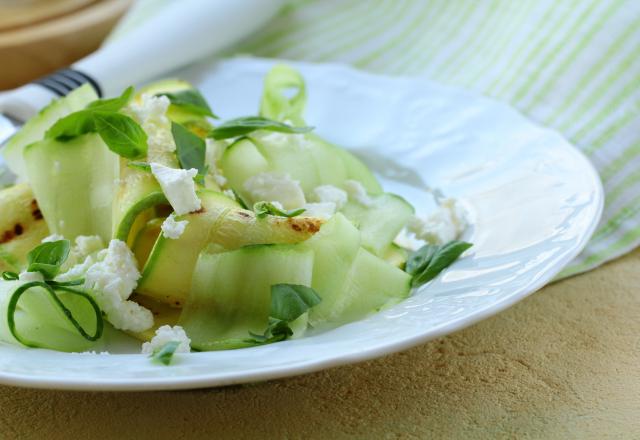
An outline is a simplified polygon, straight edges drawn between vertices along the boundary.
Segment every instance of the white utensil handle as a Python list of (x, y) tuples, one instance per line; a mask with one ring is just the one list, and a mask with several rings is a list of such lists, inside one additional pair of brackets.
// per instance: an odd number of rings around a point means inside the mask
[(106, 96), (118, 94), (126, 87), (155, 77), (201, 58), (206, 55), (227, 47), (257, 29), (276, 13), (282, 0), (181, 0), (171, 2), (155, 15), (151, 17), (142, 25), (103, 47), (93, 54), (73, 65), (73, 68), (85, 73), (97, 80)]
[(256, 30), (274, 15), (282, 4), (282, 0), (176, 0), (171, 2), (126, 35), (110, 41), (95, 52), (76, 63), (69, 69), (14, 90), (0, 94), (0, 112), (22, 120), (28, 119), (57, 95), (64, 95), (76, 87), (76, 83), (91, 82), (101, 96), (111, 96), (119, 93), (128, 86), (143, 82), (195, 61), (227, 47)]

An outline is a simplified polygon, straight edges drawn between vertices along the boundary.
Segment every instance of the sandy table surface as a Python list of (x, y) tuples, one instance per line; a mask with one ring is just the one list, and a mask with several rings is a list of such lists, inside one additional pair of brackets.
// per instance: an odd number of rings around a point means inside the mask
[(596, 271), (551, 285), (505, 312), (464, 331), (382, 359), (290, 379), (252, 385), (181, 392), (129, 393), (95, 393), (40, 391), (0, 386), (0, 437), (27, 439), (141, 438), (162, 439), (204, 438), (325, 439), (358, 438), (366, 439), (431, 438), (471, 439), (476, 438), (566, 439), (640, 438), (640, 250)]

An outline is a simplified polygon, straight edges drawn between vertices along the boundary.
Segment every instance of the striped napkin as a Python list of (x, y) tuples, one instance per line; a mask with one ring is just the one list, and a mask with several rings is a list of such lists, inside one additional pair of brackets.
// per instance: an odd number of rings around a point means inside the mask
[[(319, 62), (343, 62), (368, 71), (391, 75), (420, 75), (434, 81), (471, 89), (510, 104), (535, 121), (558, 130), (589, 157), (599, 171), (606, 191), (606, 203), (602, 221), (584, 252), (562, 272), (563, 277), (589, 270), (640, 245), (640, 1), (631, 0), (300, 0), (289, 2), (276, 19), (260, 32), (229, 52)], [(133, 26), (168, 0), (142, 0), (140, 5), (121, 27)]]

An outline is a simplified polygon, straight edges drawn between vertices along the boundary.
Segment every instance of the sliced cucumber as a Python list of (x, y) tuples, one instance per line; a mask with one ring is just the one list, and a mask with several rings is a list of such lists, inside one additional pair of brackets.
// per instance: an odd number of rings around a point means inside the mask
[(26, 146), (43, 138), (46, 131), (56, 122), (61, 118), (69, 114), (82, 109), (88, 104), (98, 98), (94, 90), (90, 85), (86, 84), (70, 93), (65, 97), (54, 100), (26, 123), (19, 132), (14, 135), (3, 149), (2, 154), (7, 164), (13, 173), (17, 175), (21, 180), (26, 180), (26, 169), (23, 156), (23, 151)]
[(341, 186), (349, 179), (360, 181), (369, 193), (378, 194), (382, 192), (380, 185), (364, 164), (348, 152), (340, 149), (311, 134), (306, 135), (277, 133), (263, 131), (255, 133), (252, 137), (239, 140), (226, 149), (222, 157), (221, 166), (230, 186), (245, 199), (253, 203), (251, 196), (244, 188), (245, 181), (257, 174), (267, 172), (289, 175), (293, 180), (299, 181), (306, 197), (310, 198), (315, 188), (321, 185), (330, 185)]
[[(168, 204), (166, 197), (153, 175), (148, 172), (128, 167), (123, 159), (120, 168), (120, 177), (113, 205), (113, 223), (114, 227), (113, 236), (118, 239), (126, 242), (131, 245), (141, 228), (151, 219), (153, 212), (152, 208), (162, 204)], [(148, 215), (140, 215), (144, 213)]]
[(237, 208), (238, 204), (221, 194), (203, 190), (199, 194), (203, 207), (201, 211), (178, 217), (177, 220), (184, 220), (189, 221), (183, 234), (177, 239), (169, 239), (159, 234), (142, 271), (142, 277), (138, 285), (137, 292), (174, 307), (181, 307), (189, 291), (191, 276), (199, 253), (207, 245), (211, 227), (231, 208)]
[(269, 170), (269, 164), (265, 158), (252, 140), (248, 138), (242, 138), (228, 147), (223, 154), (220, 163), (222, 169), (230, 187), (234, 189), (244, 200), (251, 200), (250, 195), (244, 188), (244, 184), (250, 177)]
[(23, 269), (26, 263), (26, 254), (33, 248), (40, 244), (41, 240), (49, 234), (48, 228), (44, 220), (30, 187), (26, 184), (19, 184), (0, 191), (0, 273), (4, 271), (14, 271), (18, 272)]
[(336, 154), (340, 156), (346, 169), (347, 175), (349, 180), (355, 180), (360, 182), (369, 194), (373, 194), (374, 195), (383, 193), (383, 188), (368, 167), (355, 156), (347, 150), (336, 148)]
[(362, 231), (362, 245), (376, 255), (383, 256), (386, 250), (414, 213), (414, 208), (405, 200), (399, 196), (387, 193), (371, 197), (371, 204), (366, 206), (354, 201), (349, 201), (342, 209), (343, 214), (357, 226)]
[(99, 235), (106, 244), (110, 241), (112, 234), (112, 205), (119, 164), (119, 157), (108, 149), (98, 134), (87, 134), (65, 142), (46, 139), (25, 147), (24, 155), (27, 167), (27, 174), (36, 199), (51, 233), (61, 234), (69, 240), (81, 235)]
[(395, 267), (364, 249), (360, 249), (356, 257), (343, 287), (343, 294), (340, 301), (335, 306), (335, 313), (331, 320), (335, 323), (345, 323), (360, 319), (370, 314), (397, 303), (409, 295), (411, 276), (405, 272)]
[(385, 260), (390, 264), (394, 266), (404, 270), (408, 256), (408, 251), (394, 243), (392, 243), (387, 249), (383, 251), (381, 256)]
[(304, 243), (304, 247), (311, 249), (315, 254), (312, 286), (322, 298), (322, 302), (314, 307), (310, 312), (310, 322), (314, 325), (332, 318), (335, 305), (341, 298), (343, 294), (343, 285), (360, 247), (360, 233), (356, 227), (341, 214), (336, 214), (327, 223), (323, 225), (318, 233)]
[[(242, 340), (250, 337), (249, 332), (262, 334), (268, 325), (271, 297), (271, 286), (280, 283), (287, 283), (311, 286), (314, 256), (312, 251), (295, 245), (258, 245), (249, 246), (232, 251), (214, 254), (203, 253), (198, 260), (194, 273), (191, 292), (179, 321), (191, 339), (193, 348), (201, 350), (212, 350), (224, 348), (238, 348), (248, 345)], [(306, 329), (306, 313), (295, 321), (293, 327), (296, 337)]]
[(190, 290), (191, 276), (199, 253), (206, 247), (211, 251), (221, 252), (252, 244), (285, 243), (295, 243), (306, 240), (320, 229), (321, 221), (313, 218), (286, 218), (269, 216), (258, 220), (253, 212), (241, 209), (237, 203), (219, 193), (210, 192), (209, 197), (201, 197), (204, 209), (199, 212), (186, 215), (178, 218), (189, 222), (184, 232), (180, 238), (173, 240), (160, 236), (154, 246), (142, 272), (142, 277), (137, 290), (142, 294), (154, 298), (158, 301), (178, 307), (182, 305)]
[(165, 218), (154, 218), (146, 223), (140, 230), (136, 236), (131, 248), (140, 267), (144, 267), (152, 250), (155, 243), (160, 235), (162, 223), (164, 222)]
[[(17, 331), (20, 337), (39, 347), (62, 351), (73, 351), (77, 352), (100, 347), (101, 341), (91, 342), (82, 337), (69, 321), (67, 317), (54, 303), (49, 294), (40, 287), (34, 287), (23, 294), (19, 299), (14, 317)], [(87, 332), (91, 334), (95, 332), (96, 326), (95, 312), (87, 301), (69, 293), (59, 292), (58, 297), (71, 312), (73, 316)], [(0, 314), (3, 318), (0, 322), (0, 339), (6, 342), (20, 345), (8, 329), (7, 318), (9, 302), (13, 292), (25, 282), (17, 281), (0, 281)]]

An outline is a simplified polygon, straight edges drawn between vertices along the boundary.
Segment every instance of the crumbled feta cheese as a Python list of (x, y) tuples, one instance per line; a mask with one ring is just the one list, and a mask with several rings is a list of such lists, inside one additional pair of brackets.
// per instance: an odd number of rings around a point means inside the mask
[(317, 187), (313, 190), (314, 196), (315, 201), (323, 203), (335, 203), (336, 209), (340, 209), (347, 203), (348, 197), (347, 192), (342, 189), (332, 185), (322, 185)]
[(169, 202), (178, 216), (201, 209), (201, 202), (196, 193), (195, 188), (195, 183), (193, 179), (197, 175), (198, 171), (194, 168), (187, 170), (170, 168), (156, 163), (151, 163), (150, 166), (153, 174), (156, 178)]
[(177, 239), (184, 233), (185, 229), (188, 224), (188, 220), (176, 221), (175, 213), (174, 215), (173, 213), (167, 217), (161, 226), (162, 233), (165, 238), (173, 239)]
[(91, 291), (96, 301), (114, 327), (118, 329), (138, 332), (146, 330), (153, 326), (153, 316), (151, 312), (138, 304), (128, 299), (135, 288), (140, 275), (134, 255), (123, 241), (113, 239), (110, 243), (108, 248), (99, 252), (97, 256), (97, 262), (89, 266), (85, 274), (85, 288)]
[(44, 281), (44, 276), (39, 272), (28, 272), (24, 271), (19, 274), (19, 281), (26, 282), (40, 282)]
[(299, 181), (292, 180), (289, 175), (285, 175), (265, 172), (253, 176), (245, 182), (244, 187), (248, 192), (253, 202), (265, 201), (270, 202), (280, 202), (285, 209), (295, 209), (303, 206), (306, 202), (304, 194)]
[(302, 207), (306, 210), (301, 215), (305, 217), (315, 217), (325, 219), (332, 217), (335, 213), (337, 209), (336, 204), (332, 202), (320, 202), (318, 203), (307, 203)]
[(62, 235), (58, 234), (52, 234), (48, 236), (41, 240), (41, 243), (53, 242), (57, 241), (64, 240), (64, 237)]
[(105, 247), (103, 242), (100, 236), (94, 235), (96, 236), (80, 236), (76, 237), (75, 244), (73, 251), (74, 252), (83, 259), (93, 253), (101, 250)]
[(149, 94), (143, 94), (139, 102), (133, 101), (128, 107), (133, 116), (141, 125), (147, 135), (148, 151), (149, 159), (154, 160), (164, 154), (174, 152), (176, 147), (171, 130), (171, 123), (166, 113), (170, 103), (169, 99), (165, 96), (156, 96)]
[(362, 184), (358, 181), (354, 180), (348, 180), (344, 182), (344, 187), (350, 198), (354, 200), (358, 203), (366, 207), (371, 206), (372, 202), (371, 198), (368, 195), (366, 190)]
[(148, 342), (143, 343), (141, 352), (144, 354), (153, 354), (156, 350), (160, 349), (169, 342), (173, 341), (180, 342), (175, 352), (176, 353), (189, 353), (191, 340), (181, 326), (175, 326), (163, 325), (157, 329), (152, 339)]
[(418, 238), (432, 244), (440, 245), (456, 239), (463, 233), (468, 224), (466, 212), (462, 206), (453, 198), (441, 199), (439, 208), (435, 212), (424, 218), (414, 216), (409, 222), (407, 229), (411, 232)]

